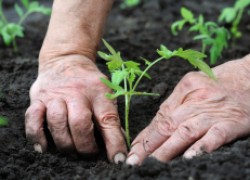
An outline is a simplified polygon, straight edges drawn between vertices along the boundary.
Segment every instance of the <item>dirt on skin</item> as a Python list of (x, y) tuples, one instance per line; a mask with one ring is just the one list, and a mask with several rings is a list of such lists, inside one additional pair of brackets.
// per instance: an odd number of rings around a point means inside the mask
[[(18, 39), (19, 53), (15, 55), (10, 47), (6, 48), (0, 39), (0, 86), (2, 95), (0, 99), (0, 115), (7, 117), (9, 121), (9, 125), (0, 128), (0, 179), (134, 179), (181, 179), (190, 180), (209, 179), (213, 180), (232, 179), (250, 179), (250, 138), (241, 139), (222, 147), (210, 154), (206, 154), (191, 160), (185, 160), (180, 156), (173, 160), (164, 164), (152, 159), (146, 159), (141, 167), (131, 167), (123, 164), (117, 165), (108, 163), (103, 144), (99, 138), (102, 151), (96, 159), (88, 160), (73, 156), (66, 156), (59, 153), (52, 148), (47, 153), (41, 154), (34, 152), (33, 147), (25, 140), (24, 121), (24, 113), (29, 104), (29, 88), (36, 78), (38, 67), (37, 58), (46, 30), (49, 19), (39, 15), (33, 15), (25, 24), (25, 39)], [(147, 0), (138, 7), (121, 11), (118, 6), (119, 1), (115, 3), (107, 24), (105, 39), (110, 43), (127, 58), (134, 59), (141, 56), (151, 59), (157, 57), (155, 51), (161, 43), (172, 49), (181, 47), (185, 48), (200, 49), (200, 44), (193, 41), (191, 35), (183, 30), (178, 37), (171, 35), (170, 24), (180, 18), (179, 11), (182, 5), (188, 7), (197, 14), (203, 13), (207, 20), (216, 20), (222, 7), (233, 5), (233, 1), (211, 0), (176, 1), (172, 0)], [(137, 97), (133, 98), (130, 122), (131, 135), (133, 139), (145, 127), (147, 126), (157, 111), (160, 104), (167, 98), (183, 75), (194, 69), (187, 62), (176, 59), (157, 64), (149, 73), (153, 78), (152, 82), (145, 79), (139, 88), (149, 92), (157, 92), (161, 94), (159, 98), (145, 97)], [(218, 63), (218, 65), (228, 60), (239, 58), (249, 53), (250, 47), (250, 16), (244, 15), (240, 28), (243, 33), (243, 37), (230, 46)], [(4, 7), (9, 19), (15, 19), (12, 1), (4, 1)], [(108, 73), (103, 60), (97, 59), (97, 64), (103, 72)], [(123, 118), (123, 99), (119, 99), (119, 111), (122, 120)], [(47, 5), (52, 4), (50, 0), (40, 1)]]

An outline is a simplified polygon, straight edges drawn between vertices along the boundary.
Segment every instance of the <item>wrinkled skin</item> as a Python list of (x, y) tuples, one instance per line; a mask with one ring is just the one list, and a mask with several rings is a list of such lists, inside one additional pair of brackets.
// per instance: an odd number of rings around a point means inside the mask
[[(40, 63), (39, 70), (39, 74), (30, 91), (30, 95), (31, 103), (29, 108), (27, 109), (25, 122), (26, 128), (26, 136), (34, 145), (35, 150), (42, 152), (47, 151), (47, 140), (44, 131), (44, 124), (47, 120), (48, 128), (58, 149), (63, 152), (77, 152), (82, 155), (95, 153), (99, 151), (96, 143), (93, 130), (95, 124), (99, 129), (106, 145), (108, 156), (111, 162), (124, 161), (125, 155), (127, 150), (120, 125), (116, 103), (107, 99), (104, 94), (111, 91), (100, 81), (100, 77), (105, 77), (98, 69), (92, 61), (84, 56), (78, 55), (68, 55), (66, 56), (58, 57), (44, 63)], [(117, 158), (114, 156), (120, 153)]]
[(218, 81), (213, 81), (203, 74), (199, 72), (192, 72), (187, 74), (178, 84), (168, 99), (164, 101), (156, 115), (148, 127), (145, 128), (137, 137), (132, 144), (131, 150), (128, 156), (127, 164), (138, 165), (148, 156), (154, 157), (161, 161), (165, 162), (172, 159), (178, 155), (184, 153), (184, 158), (191, 158), (195, 156), (200, 155), (205, 152), (211, 152), (223, 145), (230, 142), (235, 139), (250, 134), (250, 83), (249, 79), (250, 73), (250, 56), (246, 56), (245, 58), (229, 62), (216, 67), (214, 71)]

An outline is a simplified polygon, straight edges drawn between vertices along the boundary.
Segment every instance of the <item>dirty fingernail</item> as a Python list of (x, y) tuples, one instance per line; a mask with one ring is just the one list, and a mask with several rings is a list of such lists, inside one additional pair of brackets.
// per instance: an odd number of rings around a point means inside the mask
[(131, 155), (127, 160), (126, 163), (130, 165), (135, 165), (139, 164), (139, 157), (135, 154)]
[(117, 153), (114, 157), (114, 163), (116, 164), (123, 163), (124, 162), (126, 158), (125, 154), (121, 153)]
[(37, 152), (42, 153), (42, 148), (40, 144), (34, 144), (34, 150)]
[(184, 153), (183, 157), (186, 159), (192, 159), (194, 157), (202, 154), (200, 151), (200, 153), (193, 150), (191, 150), (187, 151), (186, 153)]

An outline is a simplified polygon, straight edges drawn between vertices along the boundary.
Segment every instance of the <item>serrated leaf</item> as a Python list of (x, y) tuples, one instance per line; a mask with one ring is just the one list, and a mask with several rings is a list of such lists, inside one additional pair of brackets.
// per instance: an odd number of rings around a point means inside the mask
[(28, 12), (31, 13), (35, 13), (33, 12), (40, 13), (46, 15), (50, 15), (51, 13), (51, 8), (48, 8), (41, 5), (36, 1), (34, 1), (30, 3), (28, 8)]
[(100, 78), (101, 81), (108, 87), (113, 90), (118, 91), (124, 91), (122, 87), (118, 85), (114, 84), (110, 81), (109, 80), (104, 78)]
[(150, 65), (152, 63), (150, 61), (143, 57), (140, 57), (140, 59), (142, 59), (145, 63), (145, 65)]
[(103, 42), (105, 46), (113, 56), (114, 54), (115, 56), (116, 52), (112, 46), (104, 39), (102, 39)]
[(21, 7), (17, 4), (15, 4), (14, 8), (15, 6), (15, 10), (19, 17), (21, 17), (25, 14), (24, 13)]
[(19, 25), (14, 23), (10, 23), (8, 24), (2, 28), (1, 33), (2, 36), (4, 41), (5, 45), (9, 46), (15, 38), (16, 37), (22, 37), (24, 36), (23, 31), (23, 30), (22, 26)]
[(120, 85), (121, 82), (125, 79), (126, 79), (126, 78), (128, 74), (129, 73), (125, 70), (118, 70), (114, 71), (111, 75), (111, 79), (112, 83), (116, 85)]
[(169, 50), (166, 46), (162, 45), (160, 45), (160, 50), (157, 50), (157, 52), (160, 56), (165, 58), (168, 59), (172, 57), (173, 53), (173, 52)]
[(127, 68), (130, 69), (141, 69), (139, 67), (140, 65), (141, 64), (133, 61), (125, 61), (124, 63)]
[(99, 51), (96, 53), (100, 56), (99, 57), (107, 61), (110, 61), (111, 59), (110, 60), (111, 56), (103, 52)]
[(188, 9), (184, 7), (182, 7), (181, 10), (181, 14), (184, 19), (191, 23), (195, 22), (194, 21), (194, 16), (192, 12)]
[(206, 55), (200, 52), (193, 50), (181, 50), (181, 49), (177, 51), (176, 52), (174, 55), (182, 58), (188, 60), (190, 64), (192, 64), (196, 69), (196, 67), (200, 70), (202, 71), (210, 77), (210, 78), (215, 79), (216, 79), (214, 73), (213, 75), (213, 71), (211, 69), (202, 59), (206, 57)]
[(135, 72), (132, 68), (131, 71), (129, 73), (128, 80), (129, 84), (131, 84), (132, 85), (135, 80), (136, 77)]
[(174, 22), (171, 26), (171, 31), (173, 35), (178, 35), (178, 31), (182, 30), (184, 25), (185, 25), (186, 21), (187, 20), (181, 20)]
[(238, 0), (235, 5), (235, 8), (238, 9), (243, 9), (250, 5), (250, 0)]
[(229, 23), (234, 22), (232, 21), (236, 18), (237, 12), (237, 10), (233, 8), (225, 8), (220, 15), (218, 21), (219, 19), (219, 23), (220, 22), (226, 21), (224, 22)]

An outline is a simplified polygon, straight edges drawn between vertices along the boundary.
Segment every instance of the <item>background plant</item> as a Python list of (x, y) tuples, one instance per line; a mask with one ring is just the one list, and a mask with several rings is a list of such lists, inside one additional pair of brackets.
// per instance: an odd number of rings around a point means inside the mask
[[(242, 34), (239, 30), (239, 25), (245, 10), (250, 4), (250, 0), (237, 0), (234, 5), (233, 7), (227, 7), (222, 10), (222, 12), (219, 17), (219, 22), (224, 22), (228, 23), (232, 25), (230, 30), (233, 37), (235, 38), (239, 38), (243, 35)], [(248, 13), (249, 15), (249, 10)]]
[(121, 9), (124, 9), (134, 7), (140, 4), (141, 0), (123, 0), (122, 4), (120, 6)]
[(8, 122), (6, 118), (0, 116), (0, 126), (3, 126), (8, 124)]
[(137, 88), (142, 78), (145, 77), (151, 80), (151, 78), (147, 72), (151, 68), (157, 63), (165, 59), (169, 59), (173, 57), (178, 57), (186, 60), (195, 67), (199, 69), (209, 76), (210, 78), (215, 79), (215, 77), (210, 67), (202, 60), (207, 56), (200, 52), (192, 50), (184, 50), (181, 48), (174, 51), (170, 51), (165, 45), (161, 45), (159, 50), (156, 51), (160, 56), (159, 58), (153, 61), (149, 61), (144, 58), (141, 58), (144, 60), (146, 67), (143, 71), (141, 68), (141, 64), (132, 60), (127, 61), (122, 58), (120, 52), (118, 52), (109, 44), (104, 40), (103, 41), (110, 54), (105, 53), (100, 51), (98, 53), (101, 58), (107, 61), (107, 66), (111, 74), (111, 81), (101, 77), (101, 81), (106, 85), (113, 90), (114, 94), (107, 93), (106, 97), (110, 99), (114, 99), (120, 96), (125, 96), (125, 128), (127, 145), (130, 147), (129, 121), (129, 116), (130, 104), (132, 96), (137, 95), (154, 96), (158, 96), (159, 94), (144, 92), (136, 91)]
[(18, 22), (9, 22), (6, 17), (3, 11), (3, 7), (2, 6), (3, 0), (0, 0), (0, 36), (2, 37), (3, 41), (6, 46), (10, 46), (12, 43), (14, 51), (18, 51), (16, 40), (17, 37), (22, 38), (24, 37), (24, 30), (23, 23), (30, 14), (35, 13), (40, 13), (46, 15), (50, 15), (51, 13), (51, 8), (47, 8), (41, 5), (36, 1), (22, 0), (20, 0), (22, 7), (21, 7), (17, 4), (15, 4), (15, 10), (19, 17), (19, 18)]
[(182, 7), (180, 11), (182, 18), (181, 20), (177, 21), (172, 24), (171, 29), (173, 34), (176, 35), (179, 33), (177, 32), (182, 30), (186, 24), (190, 26), (189, 28), (189, 32), (195, 32), (198, 34), (192, 38), (194, 39), (192, 40), (201, 40), (202, 44), (202, 47), (201, 52), (204, 53), (206, 52), (209, 47), (210, 60), (210, 64), (214, 64), (216, 63), (218, 58), (221, 57), (223, 50), (228, 47), (228, 40), (230, 39), (230, 35), (227, 29), (223, 27), (220, 27), (217, 23), (210, 21), (204, 21), (204, 19), (203, 15), (199, 15), (199, 17), (195, 18), (192, 12), (188, 9), (184, 7)]

